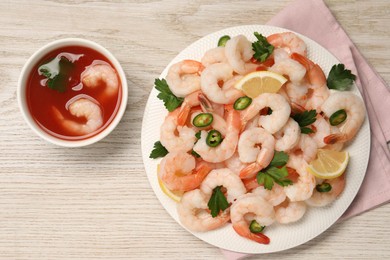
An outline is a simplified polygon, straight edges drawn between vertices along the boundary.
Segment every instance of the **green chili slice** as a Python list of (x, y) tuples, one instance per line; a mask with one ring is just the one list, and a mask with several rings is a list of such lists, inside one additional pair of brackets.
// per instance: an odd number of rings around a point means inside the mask
[(227, 41), (231, 39), (229, 35), (225, 35), (221, 37), (218, 42), (218, 47), (220, 46), (224, 47), (225, 46)]
[(327, 192), (331, 191), (332, 187), (329, 183), (324, 182), (324, 183), (316, 185), (316, 190), (319, 192)]
[(250, 224), (249, 228), (252, 233), (259, 233), (263, 231), (265, 227), (266, 226), (261, 226), (256, 220), (252, 220)]
[(346, 120), (347, 116), (346, 111), (343, 109), (342, 109), (335, 112), (330, 116), (329, 121), (332, 126), (336, 126), (340, 124)]
[(192, 122), (194, 126), (199, 127), (205, 127), (210, 125), (213, 121), (213, 115), (210, 113), (201, 113), (194, 117), (193, 122)]
[(234, 107), (235, 110), (243, 110), (247, 108), (252, 102), (252, 99), (250, 97), (244, 96), (245, 97), (241, 97), (236, 100), (233, 107)]
[(206, 140), (206, 144), (211, 147), (215, 147), (219, 145), (222, 141), (222, 136), (220, 132), (216, 130), (212, 129), (214, 130), (209, 131)]

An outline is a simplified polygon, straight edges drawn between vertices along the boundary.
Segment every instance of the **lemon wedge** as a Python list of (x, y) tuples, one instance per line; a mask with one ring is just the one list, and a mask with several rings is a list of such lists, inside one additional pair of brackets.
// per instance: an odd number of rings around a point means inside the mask
[(308, 167), (308, 171), (318, 178), (325, 179), (332, 179), (338, 177), (343, 174), (348, 164), (349, 156), (348, 152), (340, 152), (331, 150), (323, 149), (317, 149), (317, 159), (311, 162)]
[[(158, 178), (158, 182), (161, 189), (163, 193), (167, 195), (168, 197), (176, 202), (180, 202), (182, 195), (183, 197), (184, 192), (176, 191), (172, 191), (166, 187), (164, 183), (162, 182), (160, 178)], [(159, 170), (159, 164), (157, 167), (157, 173)]]
[(278, 92), (281, 87), (287, 80), (284, 76), (273, 72), (267, 71), (256, 71), (246, 75), (235, 84), (235, 88), (241, 90), (247, 96), (251, 98), (255, 98), (263, 93), (274, 93)]

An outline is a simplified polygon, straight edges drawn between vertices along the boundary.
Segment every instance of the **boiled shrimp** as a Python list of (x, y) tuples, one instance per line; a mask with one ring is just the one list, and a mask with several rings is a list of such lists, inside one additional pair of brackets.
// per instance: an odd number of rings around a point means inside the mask
[(199, 187), (201, 183), (207, 175), (211, 170), (211, 166), (204, 162), (196, 162), (195, 158), (191, 155), (187, 153), (183, 152), (171, 152), (162, 159), (160, 166), (160, 170), (158, 174), (161, 181), (165, 184), (167, 188), (173, 191), (187, 191), (195, 189)]
[(250, 62), (250, 61), (253, 56), (254, 52), (252, 49), (252, 44), (246, 37), (242, 35), (237, 36), (232, 38), (226, 43), (225, 50), (225, 54), (227, 59), (233, 70), (239, 74), (244, 75), (248, 73), (256, 70), (257, 65)]
[(274, 64), (269, 70), (276, 73), (283, 75), (288, 76), (289, 80), (294, 83), (298, 83), (302, 81), (306, 73), (306, 71), (305, 67), (298, 62), (292, 59), (288, 58), (289, 59), (283, 59)]
[(239, 158), (238, 152), (236, 151), (231, 157), (224, 161), (225, 166), (235, 173), (237, 175), (239, 175), (242, 169), (249, 165), (247, 163), (243, 163)]
[(54, 112), (59, 121), (66, 129), (74, 134), (83, 135), (91, 133), (95, 131), (100, 128), (103, 124), (103, 119), (102, 112), (100, 106), (96, 103), (86, 98), (80, 98), (75, 100), (73, 99), (68, 105), (67, 109), (69, 110), (70, 114), (76, 117), (85, 117), (87, 121), (84, 123), (80, 123), (69, 119), (65, 119), (65, 118), (58, 109), (54, 107)]
[(275, 140), (273, 136), (263, 128), (257, 127), (244, 131), (241, 135), (238, 144), (238, 152), (240, 160), (245, 163), (249, 163), (248, 166), (241, 170), (240, 174), (240, 178), (245, 179), (250, 178), (256, 175), (258, 171), (266, 167), (270, 163), (272, 159), (274, 154), (275, 144)]
[(287, 122), (283, 128), (274, 134), (276, 140), (275, 145), (275, 150), (279, 151), (283, 151), (287, 152), (295, 147), (298, 143), (300, 138), (300, 134), (301, 134), (300, 128), (297, 122), (291, 118), (289, 118)]
[(275, 183), (272, 188), (271, 190), (265, 189), (264, 186), (260, 186), (252, 190), (252, 193), (260, 196), (263, 198), (273, 206), (276, 206), (282, 203), (286, 199), (286, 195), (284, 190), (283, 187)]
[(309, 163), (316, 158), (317, 152), (318, 147), (315, 141), (309, 136), (305, 134), (301, 134), (297, 146), (293, 148), (292, 153), (296, 155), (300, 155), (307, 163)]
[(306, 56), (306, 47), (307, 49), (305, 42), (295, 34), (291, 32), (282, 32), (284, 33), (279, 33), (273, 34), (267, 37), (267, 41), (272, 45), (275, 47), (284, 49), (286, 51), (290, 54), (294, 53), (298, 53), (302, 55)]
[(314, 188), (313, 194), (309, 199), (305, 201), (308, 205), (316, 207), (322, 207), (328, 205), (334, 201), (341, 194), (345, 187), (345, 176), (344, 174), (339, 177), (335, 178), (336, 179), (325, 180), (325, 182), (331, 185), (331, 190), (328, 192), (319, 192), (315, 189)]
[(117, 93), (119, 89), (119, 80), (116, 72), (109, 63), (99, 60), (95, 60), (92, 64), (85, 69), (81, 74), (81, 79), (83, 86), (90, 88), (94, 88), (104, 84), (105, 88), (104, 89), (104, 93), (111, 96)]
[(301, 109), (297, 109), (303, 111), (305, 107), (308, 100), (308, 93), (309, 89), (307, 85), (305, 84), (288, 82), (284, 87), (287, 95), (290, 101), (291, 106), (297, 107), (298, 106), (303, 108)]
[(206, 143), (207, 135), (207, 131), (201, 131), (201, 138), (197, 142), (193, 148), (194, 151), (200, 155), (203, 160), (214, 163), (222, 162), (231, 157), (234, 153), (236, 149), (238, 142), (240, 127), (240, 116), (238, 112), (233, 109), (232, 105), (228, 105), (230, 106), (226, 106), (227, 114), (227, 120), (226, 118), (227, 125), (227, 132), (224, 138), (220, 144), (216, 147), (211, 147)]
[(202, 65), (205, 67), (207, 67), (212, 64), (219, 63), (227, 63), (227, 59), (225, 53), (225, 47), (220, 46), (206, 51), (201, 60)]
[(203, 232), (219, 228), (226, 224), (230, 220), (230, 216), (229, 211), (225, 211), (221, 213), (216, 217), (212, 217), (210, 213), (207, 205), (210, 197), (206, 195), (198, 189), (193, 190), (185, 192), (177, 206), (177, 210), (180, 221), (184, 226), (192, 231), (199, 232)]
[(178, 108), (167, 115), (160, 129), (160, 142), (169, 152), (180, 151), (186, 152), (192, 149), (196, 140), (195, 134), (196, 134), (195, 130), (189, 127), (185, 126), (179, 126), (177, 120), (179, 114), (180, 108)]
[(226, 190), (226, 198), (229, 203), (233, 203), (237, 198), (246, 193), (246, 189), (240, 178), (229, 169), (227, 168), (220, 169), (216, 169), (211, 171), (203, 181), (200, 186), (200, 190), (207, 196), (211, 197), (214, 189), (219, 186), (223, 186), (224, 190)]
[(317, 114), (316, 119), (316, 121), (311, 125), (315, 127), (315, 131), (312, 135), (311, 133), (310, 136), (316, 143), (318, 148), (322, 148), (328, 144), (324, 143), (324, 137), (330, 135), (331, 131), (331, 126), (327, 120), (325, 120), (321, 114)]
[(305, 202), (301, 201), (296, 201), (294, 202), (287, 199), (285, 199), (287, 200), (276, 207), (275, 208), (275, 217), (277, 222), (282, 224), (286, 224), (298, 221), (299, 220), (303, 217), (306, 211), (306, 206)]
[(310, 60), (306, 57), (296, 53), (291, 55), (292, 59), (296, 60), (304, 66), (307, 72), (307, 77), (309, 85), (309, 90), (307, 94), (307, 101), (304, 107), (308, 110), (314, 109), (318, 112), (322, 111), (321, 110), (321, 106), (330, 95), (330, 91), (326, 84), (326, 77), (320, 66), (316, 64)]
[(184, 97), (200, 89), (200, 74), (203, 69), (203, 65), (199, 62), (194, 60), (184, 60), (172, 65), (168, 71), (166, 78), (166, 80), (172, 93), (178, 97)]
[(219, 82), (221, 81), (225, 82), (233, 78), (233, 70), (228, 64), (224, 63), (217, 63), (206, 67), (202, 73), (201, 78), (201, 87), (202, 91), (210, 101), (220, 104), (232, 104), (235, 100), (243, 95), (241, 91), (235, 88), (230, 88), (224, 89), (219, 86)]
[(231, 220), (234, 230), (241, 236), (262, 244), (268, 244), (270, 241), (268, 237), (261, 233), (252, 233), (249, 228), (250, 223), (253, 219), (262, 226), (268, 226), (272, 224), (275, 220), (275, 214), (273, 206), (260, 196), (252, 193), (247, 193), (239, 198), (232, 204), (231, 209)]
[(337, 134), (332, 134), (324, 138), (324, 142), (328, 144), (333, 144), (339, 142), (343, 143), (353, 139), (359, 130), (364, 121), (365, 115), (365, 108), (364, 103), (362, 99), (356, 95), (350, 92), (334, 92), (330, 96), (321, 107), (322, 110), (328, 118), (334, 113), (342, 109), (346, 112), (347, 116), (346, 120), (338, 126), (340, 129), (341, 133)]
[(272, 115), (261, 115), (259, 119), (259, 125), (265, 129), (272, 134), (273, 134), (282, 129), (287, 122), (290, 116), (291, 108), (289, 104), (286, 99), (282, 96), (278, 94), (270, 93), (264, 93), (253, 99), (251, 105), (242, 112), (241, 117), (244, 125), (250, 120), (256, 116), (264, 108), (270, 107), (272, 111)]
[(300, 156), (290, 155), (289, 159), (286, 166), (296, 170), (299, 175), (298, 181), (291, 185), (283, 187), (288, 198), (292, 201), (303, 201), (311, 197), (314, 188), (316, 183), (314, 176), (307, 171), (308, 164)]

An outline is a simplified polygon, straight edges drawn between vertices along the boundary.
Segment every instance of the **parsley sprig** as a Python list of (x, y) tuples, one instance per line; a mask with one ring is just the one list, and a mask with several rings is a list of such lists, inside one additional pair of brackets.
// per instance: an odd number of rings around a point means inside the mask
[(160, 141), (158, 141), (154, 143), (154, 145), (153, 150), (151, 152), (149, 156), (149, 158), (155, 159), (161, 157), (163, 157), (168, 154), (168, 150), (162, 145)]
[(217, 216), (218, 216), (219, 212), (222, 211), (223, 211), (229, 207), (229, 204), (225, 196), (221, 190), (222, 186), (217, 186), (217, 187), (213, 189), (213, 192), (211, 197), (208, 203), (208, 207), (211, 212), (211, 214), (213, 218)]
[(346, 91), (349, 90), (352, 85), (354, 80), (356, 80), (356, 75), (352, 74), (350, 70), (346, 69), (344, 64), (335, 64), (331, 69), (328, 76), (327, 81), (327, 85), (329, 89), (333, 89), (342, 91)]
[(267, 40), (263, 35), (258, 33), (259, 32), (254, 32), (254, 34), (257, 39), (257, 41), (252, 43), (252, 48), (255, 52), (255, 54), (253, 56), (255, 59), (261, 62), (264, 62), (272, 53), (274, 49), (274, 46), (270, 44)]
[(164, 104), (164, 105), (169, 112), (171, 112), (181, 105), (184, 100), (183, 98), (177, 97), (172, 93), (165, 79), (155, 79), (155, 87), (160, 93), (156, 96), (165, 103)]
[(50, 61), (41, 65), (38, 69), (39, 74), (47, 78), (46, 84), (49, 88), (57, 91), (61, 93), (65, 92), (69, 81), (70, 73), (74, 67), (73, 63), (67, 59), (63, 57), (56, 57)]
[(292, 181), (287, 178), (288, 172), (286, 166), (289, 157), (287, 153), (275, 151), (274, 156), (270, 164), (264, 169), (257, 174), (257, 182), (264, 185), (264, 188), (268, 190), (272, 190), (274, 183), (276, 183), (283, 187), (287, 186), (292, 184)]
[(302, 134), (307, 134), (315, 132), (310, 128), (306, 126), (308, 126), (315, 122), (316, 120), (317, 113), (316, 110), (306, 110), (301, 113), (295, 114), (293, 117), (294, 120), (299, 124), (301, 131)]

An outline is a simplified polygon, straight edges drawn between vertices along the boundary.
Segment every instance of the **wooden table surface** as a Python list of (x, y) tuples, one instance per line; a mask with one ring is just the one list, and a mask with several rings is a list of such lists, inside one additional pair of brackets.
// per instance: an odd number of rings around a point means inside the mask
[[(196, 238), (179, 226), (168, 214), (158, 201), (147, 179), (142, 163), (140, 139), (143, 111), (154, 80), (171, 60), (183, 49), (196, 40), (210, 33), (227, 27), (249, 24), (263, 24), (290, 2), (286, 0), (268, 1), (161, 1), (157, 0), (109, 1), (26, 1), (0, 1), (0, 4), (0, 185), (0, 259), (9, 259), (223, 259), (222, 253), (218, 249)], [(35, 136), (24, 121), (18, 108), (16, 98), (17, 81), (23, 64), (38, 48), (51, 41), (67, 37), (79, 37), (96, 41), (110, 50), (122, 64), (128, 80), (129, 90), (129, 101), (125, 115), (115, 131), (102, 141), (88, 147), (71, 149), (59, 147), (48, 143)], [(390, 205), (387, 204), (333, 226), (321, 235), (301, 246), (282, 252), (254, 257), (260, 259), (307, 259), (311, 258), (332, 259), (377, 259), (390, 257), (389, 226)], [(390, 83), (390, 36), (388, 29), (390, 22), (390, 1), (384, 0), (367, 1), (325, 0), (329, 7), (361, 51), (386, 82)]]

